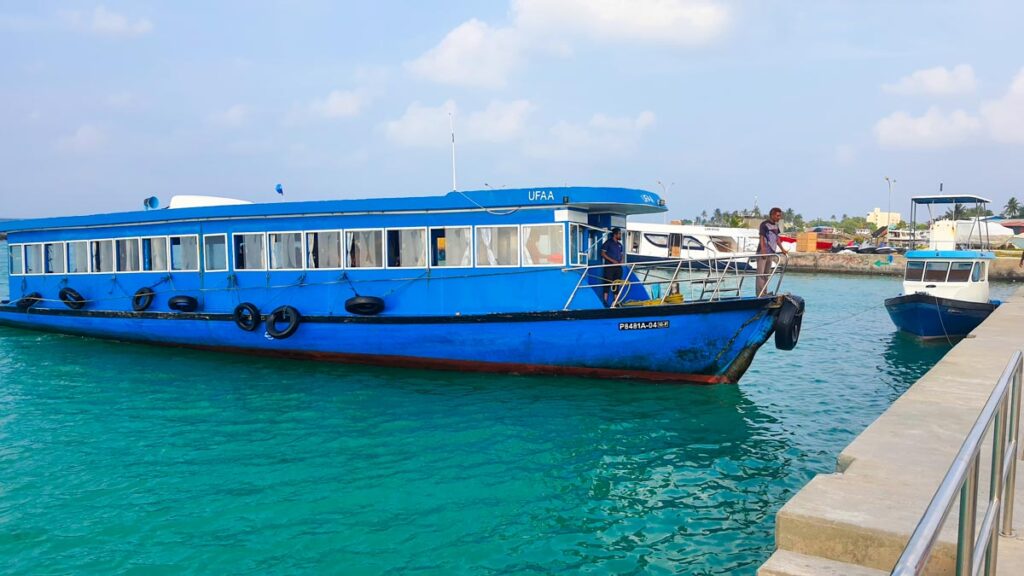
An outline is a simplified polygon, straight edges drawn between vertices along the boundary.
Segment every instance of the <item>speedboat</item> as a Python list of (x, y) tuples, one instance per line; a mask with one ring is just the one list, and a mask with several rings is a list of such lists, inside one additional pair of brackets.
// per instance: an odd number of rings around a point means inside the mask
[[(988, 248), (988, 238), (981, 226), (974, 227), (974, 233), (961, 238), (955, 233), (956, 227), (946, 226), (940, 221), (932, 226), (930, 243), (928, 249), (907, 251), (902, 295), (885, 300), (886, 309), (897, 328), (924, 339), (964, 337), (982, 323), (1000, 303), (989, 298), (988, 268), (995, 255)], [(912, 198), (911, 221), (916, 224), (916, 210), (919, 205), (929, 206), (956, 203), (973, 203), (982, 209), (990, 200), (970, 195), (939, 195)]]

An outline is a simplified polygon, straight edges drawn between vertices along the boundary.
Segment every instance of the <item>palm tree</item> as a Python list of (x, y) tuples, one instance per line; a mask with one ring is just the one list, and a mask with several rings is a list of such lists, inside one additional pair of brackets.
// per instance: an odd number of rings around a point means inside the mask
[(717, 208), (713, 212), (713, 218), (712, 222), (715, 224), (721, 224), (723, 214), (721, 209)]
[(1011, 197), (1007, 202), (1004, 208), (1003, 215), (1008, 218), (1016, 217), (1022, 215), (1021, 206), (1018, 201), (1015, 197)]
[(954, 203), (953, 208), (949, 209), (942, 217), (944, 219), (956, 220), (958, 216), (962, 216), (964, 211), (964, 206), (959, 203)]

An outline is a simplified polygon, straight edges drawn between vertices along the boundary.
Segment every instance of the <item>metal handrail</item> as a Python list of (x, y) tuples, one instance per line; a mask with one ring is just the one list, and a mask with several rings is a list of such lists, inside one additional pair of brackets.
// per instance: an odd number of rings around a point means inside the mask
[[(997, 525), (1000, 535), (1011, 537), (1020, 421), (1021, 389), (1024, 378), (1024, 354), (1019, 350), (1014, 353), (944, 478), (891, 573), (900, 576), (922, 574), (955, 499), (959, 495), (959, 523), (956, 560), (956, 575), (961, 576), (980, 574), (984, 563), (984, 574), (995, 574), (998, 548)], [(981, 447), (990, 428), (994, 428), (988, 506), (980, 530), (976, 530), (977, 495)]]
[[(603, 270), (615, 266), (626, 268), (622, 278), (629, 283), (646, 286), (660, 284), (669, 286), (676, 285), (682, 291), (683, 287), (689, 285), (692, 300), (713, 301), (720, 299), (723, 291), (734, 292), (739, 295), (744, 279), (758, 277), (756, 266), (749, 270), (741, 269), (737, 264), (739, 260), (754, 258), (765, 258), (773, 260), (775, 267), (770, 265), (762, 295), (776, 291), (780, 289), (785, 270), (785, 260), (778, 254), (735, 253), (727, 257), (715, 257), (696, 259), (675, 258), (663, 260), (639, 262), (627, 262), (623, 264), (590, 264), (566, 267), (563, 271), (580, 272), (580, 277), (563, 308), (568, 309), (582, 287), (601, 288), (617, 284), (603, 281)], [(626, 290), (618, 290), (614, 300), (608, 307), (620, 306)], [(665, 304), (669, 295), (669, 290), (664, 290), (660, 298), (660, 304)], [(725, 281), (736, 281), (737, 287), (722, 289)], [(700, 287), (700, 295), (693, 299), (693, 287)], [(602, 279), (600, 283), (584, 283), (591, 278)], [(660, 272), (662, 276), (651, 279), (651, 272)], [(630, 277), (638, 280), (629, 282)]]

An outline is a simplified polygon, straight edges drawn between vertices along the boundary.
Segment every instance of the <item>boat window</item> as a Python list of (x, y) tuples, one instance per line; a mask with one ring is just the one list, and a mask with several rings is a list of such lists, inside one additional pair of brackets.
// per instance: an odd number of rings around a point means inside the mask
[(67, 243), (67, 261), (68, 273), (89, 273), (89, 254), (87, 241), (73, 241)]
[(972, 266), (972, 262), (953, 262), (950, 269), (948, 277), (948, 282), (967, 282), (970, 278)]
[(24, 273), (23, 262), (23, 250), (22, 245), (11, 245), (9, 248), (9, 270), (11, 275), (19, 275)]
[(341, 233), (336, 231), (326, 231), (324, 232), (312, 232), (306, 233), (306, 266), (311, 269), (336, 269), (341, 268)]
[(584, 245), (584, 228), (577, 224), (570, 224), (570, 257), (573, 265), (581, 265), (587, 263), (587, 252), (583, 249)]
[(270, 269), (302, 269), (303, 254), (302, 245), (302, 232), (294, 232), (292, 233), (272, 233), (268, 234), (268, 240), (270, 251)]
[(24, 260), (25, 274), (40, 274), (43, 272), (42, 249), (42, 244), (26, 244), (24, 247)]
[(682, 246), (683, 250), (704, 250), (705, 246), (701, 242), (694, 238), (690, 236), (685, 236), (683, 239)]
[[(197, 271), (199, 268), (199, 253), (198, 236), (190, 235), (192, 236), (172, 236), (168, 238), (170, 261), (170, 269), (176, 271)], [(226, 269), (226, 262), (220, 269)]]
[(950, 262), (928, 262), (927, 261), (923, 280), (926, 282), (945, 282), (947, 274)]
[(560, 224), (553, 225), (523, 225), (523, 252), (524, 266), (548, 266), (553, 265), (560, 266), (564, 264), (564, 227)]
[(262, 270), (266, 269), (266, 261), (265, 238), (263, 233), (244, 233), (233, 235), (234, 249), (234, 270)]
[(353, 268), (381, 268), (383, 263), (383, 246), (381, 230), (352, 230), (346, 232), (346, 246), (347, 266)]
[(627, 231), (627, 249), (629, 254), (640, 254), (640, 246), (642, 234), (640, 231)]
[(918, 282), (922, 280), (924, 270), (925, 266), (923, 261), (908, 261), (906, 266), (905, 279), (907, 281), (911, 281)]
[(48, 243), (44, 245), (45, 272), (53, 274), (61, 274), (65, 273), (65, 264), (64, 243), (60, 242), (58, 243)]
[(140, 256), (139, 239), (134, 238), (130, 239), (119, 239), (116, 241), (117, 257), (117, 271), (122, 272), (135, 272), (140, 270)]
[(668, 245), (668, 234), (653, 234), (649, 233), (644, 235), (645, 240), (655, 246), (662, 248), (666, 248)]
[(163, 237), (142, 238), (142, 269), (145, 271), (165, 271), (168, 269), (167, 248), (167, 239)]
[(446, 227), (444, 228), (434, 228), (430, 229), (431, 266), (438, 267), (468, 267), (472, 265), (471, 254), (471, 227)]
[(90, 246), (91, 259), (92, 263), (91, 268), (92, 272), (97, 273), (106, 273), (114, 271), (114, 249), (112, 240), (101, 240), (97, 241), (91, 241)]
[(426, 257), (426, 229), (400, 229), (387, 231), (387, 245), (388, 267), (413, 267), (418, 268), (425, 267)]
[(981, 262), (977, 262), (974, 266), (972, 271), (971, 280), (973, 282), (979, 282), (981, 277), (981, 271), (984, 264)]
[(476, 261), (478, 266), (483, 267), (508, 266), (519, 266), (519, 231), (517, 226), (478, 226), (476, 232)]
[(988, 262), (979, 262), (978, 265), (981, 269), (980, 276), (980, 281), (986, 281), (988, 280), (987, 276)]
[(226, 237), (223, 233), (218, 235), (208, 235), (203, 237), (204, 249), (204, 269), (207, 271), (227, 271)]

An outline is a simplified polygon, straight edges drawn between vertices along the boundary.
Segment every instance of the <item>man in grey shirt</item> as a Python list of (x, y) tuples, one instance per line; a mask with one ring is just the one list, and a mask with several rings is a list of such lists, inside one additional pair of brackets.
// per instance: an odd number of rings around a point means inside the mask
[(760, 224), (757, 265), (756, 292), (758, 296), (762, 296), (772, 269), (771, 263), (773, 259), (769, 256), (781, 251), (782, 255), (788, 253), (779, 242), (780, 229), (778, 223), (782, 217), (782, 209), (774, 206), (769, 213), (769, 217)]

